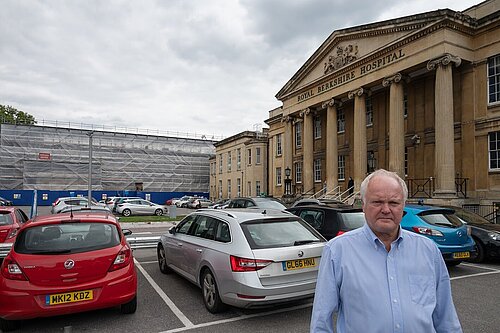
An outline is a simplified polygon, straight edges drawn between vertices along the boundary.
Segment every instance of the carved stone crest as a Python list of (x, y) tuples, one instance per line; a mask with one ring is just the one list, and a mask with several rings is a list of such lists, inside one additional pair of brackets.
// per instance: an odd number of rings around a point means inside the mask
[(356, 60), (358, 52), (358, 46), (350, 44), (344, 47), (339, 45), (337, 47), (336, 55), (331, 54), (328, 58), (328, 60), (324, 65), (324, 73), (327, 74), (344, 66)]

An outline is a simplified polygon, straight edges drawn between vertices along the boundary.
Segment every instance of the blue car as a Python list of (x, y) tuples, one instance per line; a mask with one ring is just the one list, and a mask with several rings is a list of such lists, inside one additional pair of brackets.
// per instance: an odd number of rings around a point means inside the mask
[(444, 259), (448, 266), (453, 266), (458, 265), (461, 261), (475, 257), (475, 243), (471, 236), (471, 230), (469, 226), (465, 225), (461, 219), (456, 216), (453, 209), (445, 208), (436, 206), (414, 205), (410, 204), (405, 206), (404, 212), (404, 216), (401, 222), (401, 227), (406, 230), (421, 234), (435, 241), (442, 254)]

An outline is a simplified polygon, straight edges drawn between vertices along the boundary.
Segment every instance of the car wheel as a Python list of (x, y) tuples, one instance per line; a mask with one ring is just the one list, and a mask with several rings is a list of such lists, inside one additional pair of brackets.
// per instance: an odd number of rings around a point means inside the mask
[(214, 313), (219, 313), (225, 309), (225, 304), (221, 300), (215, 278), (210, 270), (206, 269), (203, 275), (202, 280), (202, 291), (203, 299), (205, 306), (209, 312)]
[(120, 312), (123, 314), (132, 314), (136, 312), (137, 306), (137, 296), (133, 296), (135, 297), (130, 301), (120, 306)]
[(163, 245), (159, 244), (157, 250), (157, 254), (159, 267), (160, 271), (164, 274), (167, 274), (171, 272), (171, 270), (168, 266), (166, 258), (166, 254)]
[(126, 209), (122, 211), (122, 215), (126, 217), (127, 217), (131, 215), (131, 213), (130, 209)]
[(4, 332), (12, 331), (18, 328), (18, 326), (19, 322), (17, 321), (7, 320), (0, 318), (0, 330)]
[(161, 216), (163, 215), (163, 211), (162, 209), (159, 209), (155, 210), (155, 215), (157, 216)]
[(470, 260), (470, 262), (479, 263), (484, 261), (485, 257), (485, 253), (484, 246), (480, 241), (479, 239), (475, 238), (474, 237), (475, 244), (476, 256)]

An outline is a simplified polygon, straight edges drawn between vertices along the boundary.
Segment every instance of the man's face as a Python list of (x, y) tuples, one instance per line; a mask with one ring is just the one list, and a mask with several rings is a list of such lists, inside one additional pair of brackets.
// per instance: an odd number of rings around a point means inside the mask
[(377, 236), (388, 235), (392, 237), (396, 237), (401, 219), (402, 219), (404, 206), (404, 196), (400, 184), (393, 178), (385, 176), (376, 176), (369, 182), (363, 203), (363, 209), (367, 223), (372, 230)]

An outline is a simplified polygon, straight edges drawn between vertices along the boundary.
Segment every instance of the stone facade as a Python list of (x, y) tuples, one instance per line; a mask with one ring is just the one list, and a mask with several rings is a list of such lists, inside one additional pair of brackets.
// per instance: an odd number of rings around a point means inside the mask
[(266, 128), (264, 131), (246, 131), (235, 135), (220, 141), (215, 144), (216, 150), (216, 155), (210, 158), (210, 199), (214, 201), (229, 198), (258, 196), (262, 194), (267, 194), (268, 150), (268, 133)]
[(292, 169), (292, 187), (295, 194), (312, 194), (324, 189), (347, 188), (347, 180), (352, 176), (356, 192), (365, 175), (377, 168), (385, 168), (397, 172), (408, 182), (411, 197), (434, 201), (445, 201), (453, 203), (489, 203), (500, 201), (500, 0), (489, 0), (461, 12), (441, 10), (334, 31), (275, 96), (284, 105), (269, 112), (268, 124), (269, 168), (269, 194), (278, 197), (284, 195), (284, 187), (279, 181), (284, 178), (276, 174), (288, 167)]

